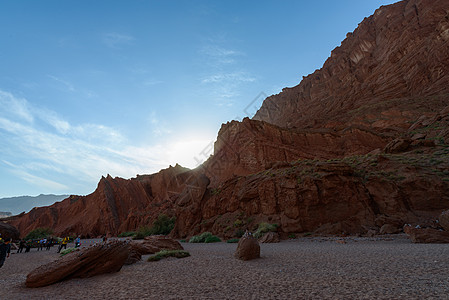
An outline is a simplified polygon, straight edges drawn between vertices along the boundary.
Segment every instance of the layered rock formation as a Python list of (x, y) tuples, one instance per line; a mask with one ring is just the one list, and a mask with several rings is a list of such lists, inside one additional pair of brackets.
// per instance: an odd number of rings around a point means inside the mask
[(407, 121), (419, 115), (414, 106), (426, 106), (422, 98), (438, 95), (447, 95), (449, 60), (449, 28), (448, 3), (444, 0), (408, 0), (379, 8), (372, 16), (365, 18), (353, 32), (347, 34), (347, 38), (342, 42), (340, 47), (335, 48), (321, 69), (316, 71), (303, 79), (300, 84), (292, 88), (286, 88), (279, 94), (267, 98), (254, 118), (285, 127), (312, 128), (341, 125), (349, 123), (361, 123), (369, 127), (379, 129), (408, 127)]
[(7, 219), (25, 234), (36, 227), (52, 227), (57, 234), (81, 234), (85, 236), (95, 236), (106, 233), (113, 235), (149, 224), (161, 213), (177, 217), (172, 236), (184, 237), (208, 231), (230, 238), (247, 228), (254, 229), (259, 222), (277, 223), (281, 232), (312, 232), (328, 234), (379, 232), (402, 227), (404, 223), (421, 223), (437, 217), (449, 204), (449, 2), (441, 0), (408, 0), (380, 8), (367, 19), (337, 47), (321, 69), (304, 78), (300, 84), (268, 98), (252, 120), (234, 121), (223, 125), (218, 135), (213, 156), (197, 169), (191, 170), (177, 166), (163, 170), (156, 174), (140, 176), (129, 180), (108, 177), (102, 178), (95, 192), (85, 197), (74, 196), (48, 207), (33, 209), (30, 213)]

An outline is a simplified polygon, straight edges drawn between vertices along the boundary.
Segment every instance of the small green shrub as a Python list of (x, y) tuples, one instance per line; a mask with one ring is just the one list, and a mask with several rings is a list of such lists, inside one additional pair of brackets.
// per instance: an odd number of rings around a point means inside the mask
[(146, 237), (146, 236), (155, 235), (166, 235), (170, 233), (174, 227), (175, 222), (176, 218), (174, 217), (170, 218), (166, 215), (164, 214), (160, 214), (151, 227), (146, 226), (142, 226), (135, 232), (133, 240), (134, 239), (142, 239)]
[(212, 233), (208, 232), (205, 232), (201, 234), (196, 236), (192, 236), (189, 240), (189, 243), (204, 243), (207, 238), (213, 236)]
[(221, 239), (218, 237), (213, 235), (208, 237), (207, 237), (204, 242), (206, 243), (210, 243), (221, 242)]
[(189, 239), (189, 243), (206, 243), (221, 242), (221, 240), (219, 237), (212, 235), (213, 234), (209, 232), (205, 232), (201, 234), (196, 236), (193, 236)]
[(255, 233), (254, 234), (255, 237), (258, 238), (262, 237), (265, 233), (270, 232), (274, 232), (277, 230), (278, 226), (277, 224), (271, 224), (263, 222), (261, 223), (260, 223)]
[(53, 233), (52, 229), (48, 228), (36, 228), (28, 233), (26, 237), (23, 239), (28, 240), (32, 240), (45, 238), (52, 235)]
[(288, 237), (290, 239), (295, 239), (296, 237), (296, 235), (292, 233), (293, 234), (289, 234)]
[(186, 241), (186, 239), (182, 239), (179, 241), (185, 243)]
[(164, 214), (160, 214), (156, 220), (154, 222), (150, 230), (151, 230), (151, 235), (167, 235), (171, 232), (174, 227), (176, 218), (174, 217), (170, 218), (166, 215)]
[(138, 239), (143, 239), (147, 236), (151, 235), (151, 229), (147, 226), (141, 226), (136, 232), (133, 238), (133, 239), (137, 240)]
[(64, 256), (64, 255), (68, 254), (77, 250), (76, 248), (68, 248), (66, 249), (65, 249), (60, 252), (60, 256)]
[(128, 231), (130, 232), (123, 232), (118, 235), (118, 237), (131, 237), (135, 235), (137, 233), (133, 231)]
[(157, 261), (158, 261), (163, 258), (169, 257), (184, 258), (190, 256), (190, 254), (188, 251), (182, 250), (164, 250), (157, 252), (155, 255), (151, 256), (147, 259), (148, 262)]
[(238, 238), (233, 238), (226, 241), (228, 243), (238, 243), (240, 239)]

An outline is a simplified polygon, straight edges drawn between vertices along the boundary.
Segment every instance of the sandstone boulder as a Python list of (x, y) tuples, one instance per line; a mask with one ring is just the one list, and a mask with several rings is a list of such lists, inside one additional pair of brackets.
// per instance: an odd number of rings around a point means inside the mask
[(384, 224), (380, 229), (380, 234), (395, 234), (400, 232), (402, 230), (394, 225), (388, 224)]
[(268, 232), (258, 240), (261, 243), (276, 243), (280, 242), (280, 238), (278, 233), (274, 232)]
[(9, 224), (2, 222), (0, 222), (0, 233), (2, 238), (11, 238), (14, 240), (20, 239), (19, 238), (20, 234), (17, 228)]
[(154, 235), (156, 236), (151, 236), (145, 237), (144, 242), (145, 245), (151, 245), (158, 248), (160, 250), (156, 250), (159, 251), (164, 249), (173, 250), (183, 250), (183, 248), (181, 244), (177, 241), (171, 238), (164, 236), (158, 235)]
[(449, 232), (435, 229), (431, 228), (415, 228), (411, 226), (404, 226), (404, 231), (409, 237), (413, 243), (449, 243)]
[(111, 241), (113, 242), (103, 243), (79, 250), (66, 255), (55, 261), (39, 267), (28, 274), (26, 280), (26, 286), (30, 288), (40, 287), (50, 285), (57, 282), (73, 278), (81, 278), (90, 277), (101, 274), (108, 273), (119, 272), (129, 255), (129, 246), (127, 242), (119, 241)]
[(258, 242), (257, 239), (251, 236), (247, 236), (249, 237), (242, 237), (239, 241), (236, 251), (234, 255), (237, 259), (244, 260), (250, 260), (261, 257), (260, 256), (260, 247)]
[(441, 213), (439, 217), (439, 223), (440, 225), (444, 230), (449, 232), (449, 210), (446, 210)]

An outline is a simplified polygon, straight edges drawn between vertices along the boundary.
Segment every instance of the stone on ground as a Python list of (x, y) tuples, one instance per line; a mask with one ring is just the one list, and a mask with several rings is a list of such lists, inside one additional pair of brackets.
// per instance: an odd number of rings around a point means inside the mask
[(103, 243), (79, 250), (68, 254), (62, 257), (57, 260), (37, 268), (28, 274), (26, 280), (26, 286), (32, 288), (45, 286), (53, 284), (57, 282), (73, 278), (84, 278), (106, 273), (119, 272), (129, 255), (129, 243), (122, 241), (110, 241), (112, 242)]
[(260, 247), (258, 242), (256, 238), (251, 236), (247, 236), (249, 237), (243, 237), (240, 239), (234, 256), (238, 259), (243, 260), (250, 260), (261, 257), (260, 256)]
[(413, 243), (449, 243), (449, 232), (445, 231), (441, 231), (436, 229), (430, 228), (414, 228), (411, 226), (406, 225), (404, 228), (404, 231), (409, 237)]

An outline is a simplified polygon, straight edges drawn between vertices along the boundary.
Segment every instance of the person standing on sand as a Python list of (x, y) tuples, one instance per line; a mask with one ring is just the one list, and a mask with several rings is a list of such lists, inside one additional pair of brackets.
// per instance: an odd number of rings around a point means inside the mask
[(53, 237), (51, 237), (51, 238), (47, 240), (46, 249), (47, 251), (50, 250), (50, 249), (53, 244)]
[(61, 253), (59, 252), (63, 249), (61, 248), (67, 249), (67, 245), (69, 241), (69, 237), (66, 236), (62, 241), (61, 245), (60, 245), (58, 250), (57, 253)]
[(25, 253), (30, 252), (32, 242), (33, 241), (29, 240), (26, 242), (26, 246)]
[(78, 236), (75, 241), (75, 248), (81, 247), (80, 246), (80, 236)]
[(10, 251), (11, 245), (10, 246), (11, 241), (11, 238), (7, 238), (7, 239), (0, 243), (0, 268), (2, 267), (7, 257), (8, 259), (10, 255)]
[(19, 247), (17, 251), (17, 253), (22, 253), (22, 252), (25, 247), (25, 242), (22, 238), (19, 243)]

